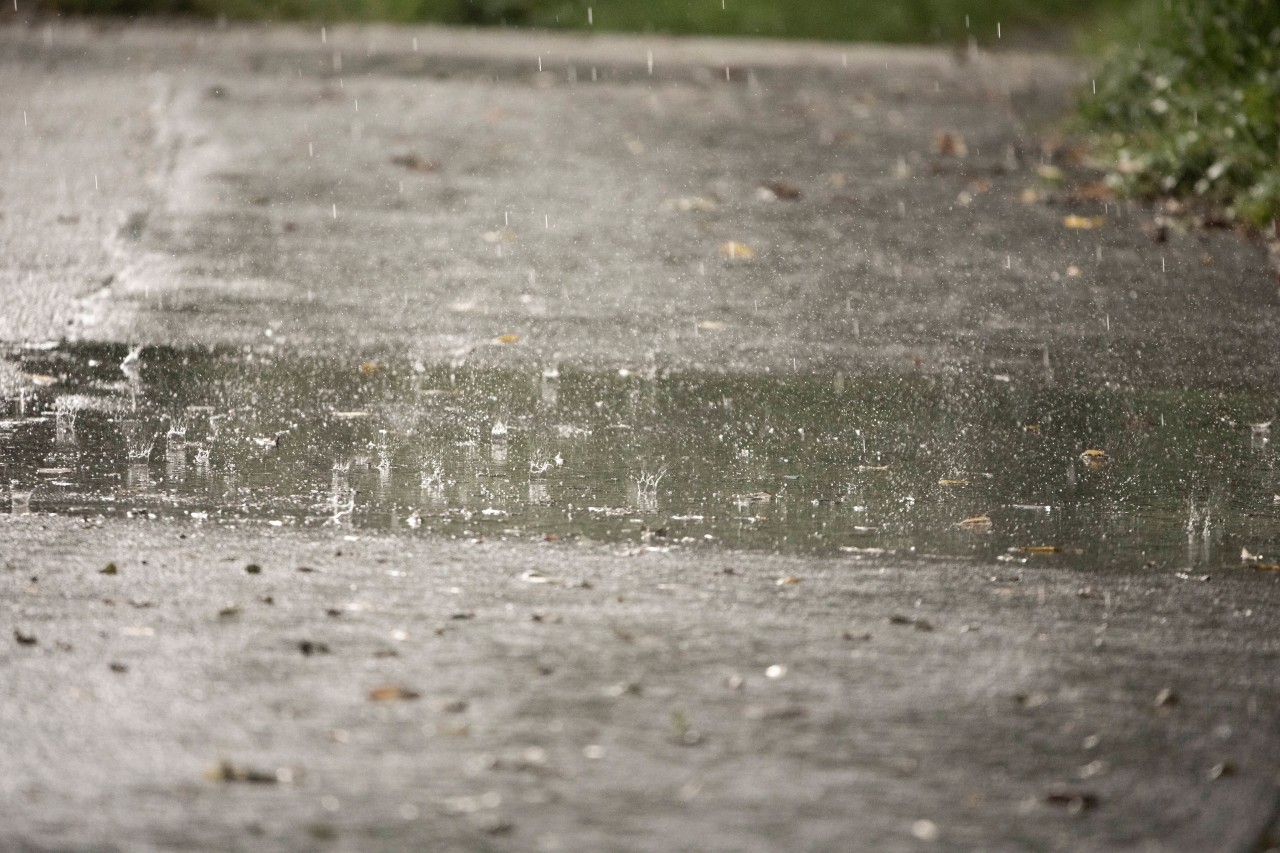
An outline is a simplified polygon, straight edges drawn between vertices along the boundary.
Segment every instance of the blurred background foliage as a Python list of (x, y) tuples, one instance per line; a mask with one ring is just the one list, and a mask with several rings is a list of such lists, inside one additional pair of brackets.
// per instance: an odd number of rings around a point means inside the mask
[(1096, 148), (1113, 175), (1111, 181), (1125, 191), (1151, 197), (1168, 195), (1191, 199), (1231, 221), (1275, 228), (1274, 221), (1280, 213), (1280, 0), (1154, 0), (1142, 8), (1108, 50), (1097, 76), (1097, 93), (1084, 93), (1079, 104), (1084, 126), (1098, 133)]
[(1148, 197), (1178, 196), (1197, 201), (1228, 221), (1271, 227), (1280, 211), (1280, 0), (23, 0), (43, 14), (168, 15), (260, 21), (281, 20), (423, 22), (466, 25), (768, 37), (899, 43), (963, 43), (973, 39), (985, 45), (1074, 47), (1092, 55), (1098, 68), (1095, 83), (1081, 91), (1078, 129), (1093, 135), (1098, 160), (1119, 190)]
[(419, 22), (685, 34), (705, 34), (910, 43), (964, 40), (969, 35), (995, 42), (998, 23), (1004, 36), (1030, 32), (1057, 41), (1072, 28), (1129, 5), (1123, 0), (386, 0), (38, 0), (44, 10), (64, 14), (182, 15), (248, 20), (295, 20)]

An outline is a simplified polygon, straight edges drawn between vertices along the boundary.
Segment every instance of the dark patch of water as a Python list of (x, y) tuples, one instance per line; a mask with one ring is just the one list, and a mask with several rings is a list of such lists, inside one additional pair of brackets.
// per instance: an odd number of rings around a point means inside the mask
[(260, 353), (146, 349), (134, 361), (123, 346), (70, 346), (9, 353), (9, 379), (0, 399), (0, 483), (8, 512), (202, 519), (216, 523), (392, 529), (479, 538), (585, 539), (647, 547), (722, 547), (807, 552), (935, 554), (1014, 563), (1039, 560), (1142, 563), (1190, 570), (1239, 562), (1239, 552), (1280, 553), (1280, 479), (1269, 431), (1250, 425), (1270, 420), (1276, 400), (1245, 394), (1068, 389), (993, 378), (752, 377), (677, 373), (650, 376), (553, 370), (527, 373), (293, 358)]

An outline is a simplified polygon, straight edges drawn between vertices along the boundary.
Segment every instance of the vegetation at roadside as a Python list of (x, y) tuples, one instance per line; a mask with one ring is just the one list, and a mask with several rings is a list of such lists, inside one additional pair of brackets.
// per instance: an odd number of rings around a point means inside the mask
[(1275, 0), (1150, 0), (1134, 17), (1127, 32), (1113, 44), (1096, 80), (1096, 95), (1091, 88), (1082, 95), (1081, 114), (1087, 126), (1097, 133), (1096, 148), (1111, 170), (1111, 183), (1125, 192), (1149, 197), (1172, 196), (1197, 201), (1206, 209), (1231, 221), (1263, 227), (1280, 215), (1280, 3)]
[(562, 29), (749, 36), (904, 43), (961, 42), (972, 36), (985, 43), (1031, 31), (1041, 36), (1059, 34), (1103, 14), (1124, 8), (1125, 0), (25, 0), (58, 14), (182, 15), (249, 20), (288, 20), (434, 22), (457, 24), (527, 26)]

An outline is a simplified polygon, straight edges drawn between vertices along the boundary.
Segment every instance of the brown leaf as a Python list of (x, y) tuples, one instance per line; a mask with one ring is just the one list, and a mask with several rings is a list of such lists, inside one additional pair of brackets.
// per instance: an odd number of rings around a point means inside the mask
[(414, 172), (427, 173), (432, 173), (439, 170), (439, 164), (421, 157), (413, 152), (408, 154), (393, 156), (390, 161), (394, 165), (400, 166)]
[(400, 685), (392, 684), (385, 684), (373, 688), (369, 693), (369, 699), (373, 701), (403, 701), (416, 699), (421, 696), (418, 692)]
[(992, 527), (992, 520), (986, 515), (977, 515), (966, 518), (957, 524), (962, 528), (974, 532), (989, 532)]
[(783, 181), (767, 181), (762, 185), (767, 189), (778, 199), (792, 201), (799, 200), (802, 196), (801, 190)]
[(1105, 216), (1097, 216), (1087, 217), (1074, 214), (1070, 214), (1062, 218), (1062, 224), (1069, 229), (1095, 229), (1101, 227), (1105, 222)]
[(273, 772), (235, 764), (227, 761), (223, 761), (205, 771), (205, 776), (211, 781), (229, 783), (233, 782), (263, 784), (276, 784), (289, 776), (288, 771), (277, 771)]
[(963, 134), (947, 131), (937, 131), (935, 135), (933, 145), (934, 151), (940, 155), (961, 158), (966, 157), (968, 153)]

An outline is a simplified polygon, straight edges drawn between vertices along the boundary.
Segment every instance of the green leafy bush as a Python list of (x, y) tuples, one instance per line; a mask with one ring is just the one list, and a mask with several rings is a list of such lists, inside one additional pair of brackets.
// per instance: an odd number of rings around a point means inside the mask
[(1099, 133), (1099, 148), (1113, 168), (1113, 181), (1122, 189), (1139, 195), (1199, 198), (1222, 211), (1230, 219), (1261, 226), (1280, 214), (1280, 0), (1151, 0), (1128, 38), (1115, 46), (1096, 81), (1096, 95), (1086, 91), (1081, 104), (1082, 115)]

